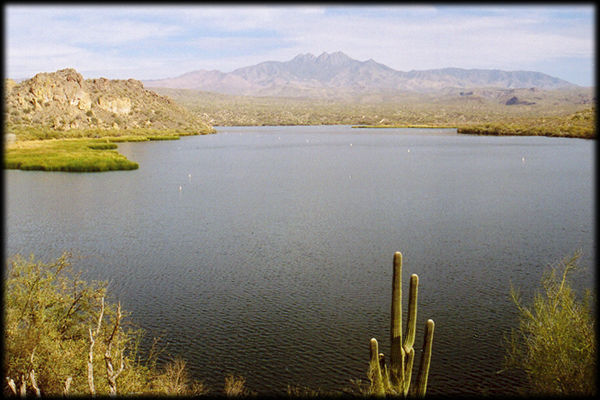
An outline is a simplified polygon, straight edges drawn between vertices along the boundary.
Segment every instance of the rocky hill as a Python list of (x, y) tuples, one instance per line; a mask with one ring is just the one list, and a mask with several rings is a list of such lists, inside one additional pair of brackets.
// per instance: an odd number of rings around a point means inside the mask
[(95, 128), (107, 129), (147, 128), (156, 129), (180, 129), (204, 131), (212, 129), (209, 125), (169, 98), (145, 89), (140, 81), (133, 80), (84, 79), (75, 69), (64, 69), (53, 73), (39, 73), (30, 79), (17, 83), (9, 79), (5, 79), (5, 121), (6, 125), (27, 126), (43, 126), (60, 130)]
[(523, 88), (535, 88), (547, 90), (574, 87), (578, 87), (568, 82), (539, 72), (449, 68), (408, 72), (398, 71), (372, 60), (360, 61), (353, 59), (341, 52), (321, 54), (317, 57), (309, 53), (299, 55), (286, 62), (268, 61), (252, 66), (237, 69), (229, 73), (202, 70), (187, 73), (178, 77), (165, 79), (143, 81), (147, 87), (160, 87), (199, 90), (226, 94), (260, 96), (312, 97), (336, 97), (340, 95), (359, 94), (374, 92), (394, 93), (403, 92), (432, 92), (447, 88), (467, 89), (484, 87), (508, 89)]

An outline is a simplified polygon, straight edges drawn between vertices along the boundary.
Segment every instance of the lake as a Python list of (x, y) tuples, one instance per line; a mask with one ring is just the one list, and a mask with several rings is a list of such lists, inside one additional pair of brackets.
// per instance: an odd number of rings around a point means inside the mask
[(529, 300), (548, 266), (581, 249), (580, 267), (572, 276), (576, 289), (593, 288), (596, 244), (594, 238), (594, 140), (539, 137), (496, 137), (457, 135), (451, 130), (388, 129), (353, 129), (347, 126), (309, 126), (305, 127), (217, 127), (218, 133), (169, 141), (119, 144), (119, 151), (140, 165), (139, 170), (98, 173), (59, 173), (5, 170), (5, 255), (32, 253), (46, 262), (71, 249), (82, 258), (73, 260), (87, 278), (110, 281), (109, 290), (132, 315), (131, 319), (148, 332), (145, 348), (159, 335), (169, 354), (183, 356), (193, 376), (219, 391), (227, 374), (244, 375), (248, 388), (259, 393), (285, 393), (288, 385), (330, 391), (352, 387), (350, 379), (366, 380), (370, 338), (377, 338), (382, 352), (389, 356), (389, 323), (393, 252), (403, 252), (404, 314), (407, 306), (408, 278), (414, 272), (420, 277), (415, 372), (426, 319), (431, 318), (436, 324), (427, 394), (512, 394), (520, 376), (496, 372), (503, 368), (503, 335), (518, 324), (516, 310), (510, 299), (510, 283), (516, 285)]

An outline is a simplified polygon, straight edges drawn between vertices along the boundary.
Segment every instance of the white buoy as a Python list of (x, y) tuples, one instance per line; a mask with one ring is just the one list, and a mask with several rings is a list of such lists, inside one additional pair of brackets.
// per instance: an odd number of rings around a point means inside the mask
[(525, 162), (525, 157), (522, 157), (522, 162)]
[(179, 191), (182, 191), (182, 187), (181, 184), (179, 187)]
[(354, 144), (350, 143), (350, 147), (354, 146), (352, 145)]
[(410, 149), (408, 149), (407, 152), (410, 153)]

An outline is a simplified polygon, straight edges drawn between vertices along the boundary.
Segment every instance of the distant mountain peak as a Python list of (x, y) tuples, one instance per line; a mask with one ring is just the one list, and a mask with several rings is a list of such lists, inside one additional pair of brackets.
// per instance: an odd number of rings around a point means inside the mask
[(291, 61), (312, 61), (316, 59), (316, 57), (311, 53), (307, 53), (303, 54), (299, 54), (292, 59)]
[(239, 68), (229, 73), (219, 73), (215, 71), (211, 74), (201, 71), (174, 78), (146, 82), (146, 86), (161, 87), (185, 88), (229, 94), (269, 96), (303, 96), (318, 95), (327, 91), (361, 93), (387, 91), (431, 92), (447, 88), (462, 88), (489, 87), (509, 89), (536, 87), (542, 89), (553, 89), (577, 86), (563, 80), (542, 73), (529, 71), (511, 71), (451, 68), (424, 70), (399, 71), (370, 59), (363, 61), (355, 60), (341, 51), (331, 53), (325, 52), (316, 57), (311, 53), (299, 54), (289, 61), (266, 61), (256, 65)]
[(324, 52), (316, 58), (317, 62), (333, 64), (340, 64), (345, 63), (351, 61), (355, 61), (344, 53), (340, 51), (335, 52), (331, 53)]

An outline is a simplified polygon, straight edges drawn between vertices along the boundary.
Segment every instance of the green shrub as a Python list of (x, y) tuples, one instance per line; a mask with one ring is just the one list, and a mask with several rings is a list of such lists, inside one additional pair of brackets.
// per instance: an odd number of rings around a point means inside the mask
[(514, 368), (525, 372), (529, 386), (523, 389), (526, 393), (536, 395), (583, 395), (590, 396), (596, 393), (595, 379), (596, 375), (596, 354), (595, 323), (592, 310), (592, 295), (588, 290), (582, 300), (578, 301), (566, 275), (577, 267), (578, 252), (572, 258), (563, 260), (559, 265), (560, 269), (556, 266), (543, 276), (542, 291), (536, 293), (531, 306), (524, 306), (516, 289), (511, 288), (511, 296), (519, 311), (520, 317), (518, 329), (513, 329), (510, 336), (505, 339), (508, 347), (506, 362), (507, 368)]

